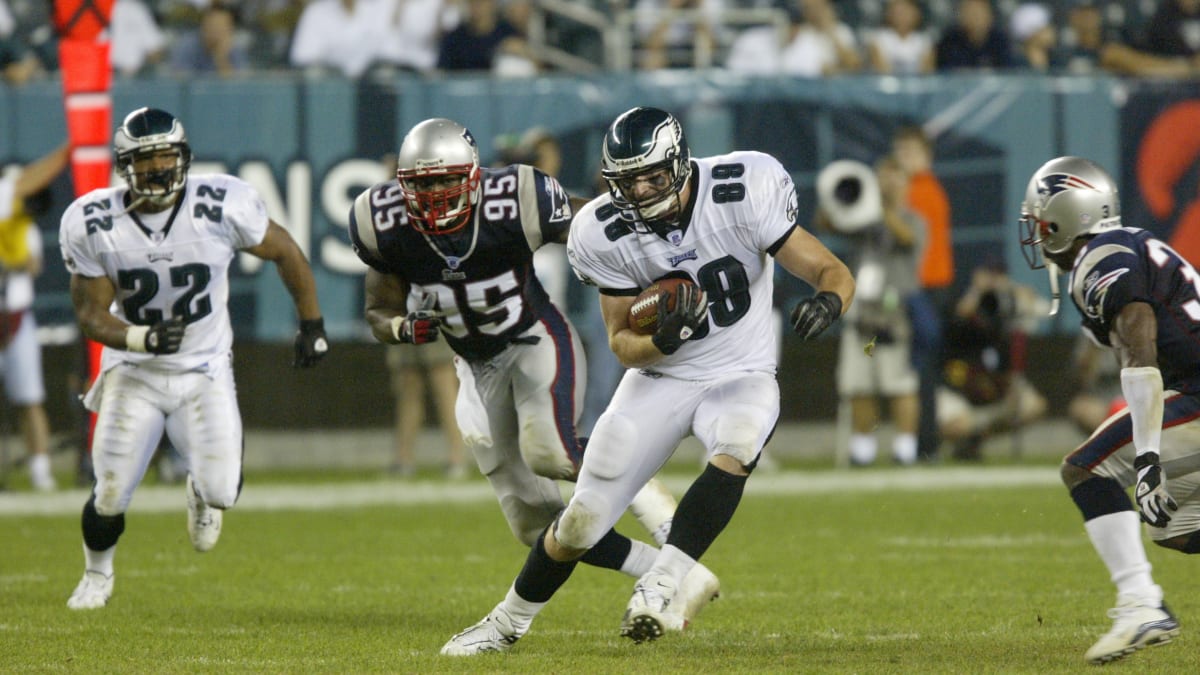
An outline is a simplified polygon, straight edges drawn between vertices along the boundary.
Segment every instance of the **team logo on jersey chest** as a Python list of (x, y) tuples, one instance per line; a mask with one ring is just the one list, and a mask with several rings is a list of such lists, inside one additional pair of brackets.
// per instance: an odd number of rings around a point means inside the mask
[(167, 261), (169, 262), (173, 260), (173, 251), (162, 251), (160, 252), (151, 252), (147, 254), (148, 261), (152, 263), (160, 261)]
[(698, 260), (698, 255), (696, 249), (693, 249), (679, 255), (668, 256), (668, 261), (673, 268), (684, 262), (690, 260)]

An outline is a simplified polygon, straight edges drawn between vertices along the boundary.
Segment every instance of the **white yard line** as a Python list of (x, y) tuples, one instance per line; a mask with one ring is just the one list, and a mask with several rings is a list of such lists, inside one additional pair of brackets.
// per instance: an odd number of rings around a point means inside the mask
[[(1060, 484), (1056, 466), (1031, 467), (920, 467), (905, 469), (806, 472), (788, 471), (755, 475), (747, 484), (748, 495), (781, 495), (862, 492), (1008, 488), (1022, 486), (1052, 486)], [(481, 480), (465, 482), (380, 480), (318, 484), (246, 484), (236, 510), (315, 510), (380, 505), (403, 505), (491, 501), (494, 497), (489, 484)], [(0, 517), (28, 515), (62, 515), (79, 513), (88, 496), (88, 490), (77, 488), (46, 494), (27, 492), (0, 493)], [(136, 490), (129, 511), (139, 513), (183, 511), (185, 507), (184, 486), (143, 485)], [(676, 495), (681, 495), (694, 477), (677, 475), (663, 480)]]

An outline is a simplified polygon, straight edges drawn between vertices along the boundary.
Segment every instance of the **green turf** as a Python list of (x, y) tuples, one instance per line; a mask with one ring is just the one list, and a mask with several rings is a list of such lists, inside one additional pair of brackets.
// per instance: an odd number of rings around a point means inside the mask
[[(160, 673), (165, 672), (468, 672), (587, 673), (674, 672), (887, 673), (1063, 673), (1092, 671), (1081, 655), (1110, 624), (1104, 613), (1115, 598), (1104, 568), (1091, 550), (1077, 513), (1060, 487), (824, 494), (777, 497), (750, 495), (705, 561), (722, 577), (722, 597), (703, 612), (687, 633), (636, 646), (616, 635), (633, 580), (611, 572), (580, 568), (510, 654), (467, 659), (441, 658), (436, 652), (451, 634), (479, 619), (501, 598), (524, 558), (493, 503), (343, 509), (330, 511), (230, 511), (219, 547), (207, 555), (194, 554), (187, 541), (183, 513), (130, 513), (117, 556), (116, 591), (106, 609), (72, 612), (64, 604), (82, 571), (78, 516), (0, 516), (0, 672)], [(1185, 627), (1176, 644), (1150, 648), (1106, 668), (1121, 672), (1196, 673), (1194, 626), (1200, 619), (1200, 587), (1195, 560), (1151, 546), (1156, 577)], [(622, 521), (621, 529), (636, 533), (636, 523)]]

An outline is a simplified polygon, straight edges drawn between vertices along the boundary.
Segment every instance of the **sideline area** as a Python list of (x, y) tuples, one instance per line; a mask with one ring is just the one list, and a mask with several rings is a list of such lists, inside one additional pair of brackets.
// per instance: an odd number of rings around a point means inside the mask
[[(818, 471), (784, 470), (756, 476), (747, 485), (747, 495), (775, 495), (894, 491), (939, 491), (965, 489), (977, 490), (1024, 486), (1053, 486), (1059, 484), (1058, 472), (1053, 466), (1032, 466), (891, 468), (871, 471), (822, 470)], [(234, 511), (321, 510), (369, 506), (479, 502), (495, 500), (490, 485), (482, 480), (451, 482), (440, 480), (397, 481), (377, 480), (315, 484), (286, 484), (246, 485)], [(52, 493), (14, 492), (0, 493), (0, 517), (32, 515), (66, 515), (78, 513), (87, 498), (86, 488), (73, 488)], [(183, 511), (186, 505), (183, 485), (150, 484), (139, 487), (130, 506), (130, 512), (153, 513)], [(677, 495), (691, 483), (692, 476), (666, 475), (663, 482)]]

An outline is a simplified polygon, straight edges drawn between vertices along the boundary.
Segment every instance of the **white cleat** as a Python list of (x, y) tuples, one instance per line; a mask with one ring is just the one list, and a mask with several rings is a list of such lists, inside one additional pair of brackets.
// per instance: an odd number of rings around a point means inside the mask
[(210, 507), (199, 496), (194, 487), (192, 476), (188, 474), (186, 481), (187, 505), (188, 516), (187, 527), (190, 539), (195, 549), (200, 552), (210, 551), (216, 544), (220, 535), (223, 516), (222, 510)]
[(514, 628), (508, 614), (498, 607), (482, 620), (476, 624), (455, 635), (442, 647), (440, 654), (446, 656), (471, 656), (487, 653), (507, 651), (521, 636)]
[[(685, 629), (704, 607), (719, 596), (720, 587), (719, 578), (702, 564), (697, 563), (684, 578), (678, 589), (675, 599), (667, 608), (667, 614), (678, 616), (681, 620), (679, 630)], [(674, 630), (672, 622), (666, 629)]]
[(114, 576), (107, 576), (97, 571), (86, 570), (80, 582), (75, 589), (67, 602), (68, 608), (75, 610), (96, 609), (104, 607), (112, 594), (114, 582)]
[(1180, 634), (1179, 622), (1164, 603), (1157, 606), (1141, 604), (1136, 600), (1123, 601), (1107, 613), (1114, 621), (1113, 628), (1096, 642), (1085, 654), (1085, 659), (1091, 664), (1103, 664), (1120, 659), (1147, 646), (1167, 643)]
[(680, 612), (673, 613), (668, 610), (676, 593), (676, 585), (672, 579), (664, 575), (648, 573), (637, 582), (622, 621), (620, 635), (631, 639), (636, 643), (658, 639), (668, 631), (679, 632), (683, 630), (685, 621)]

